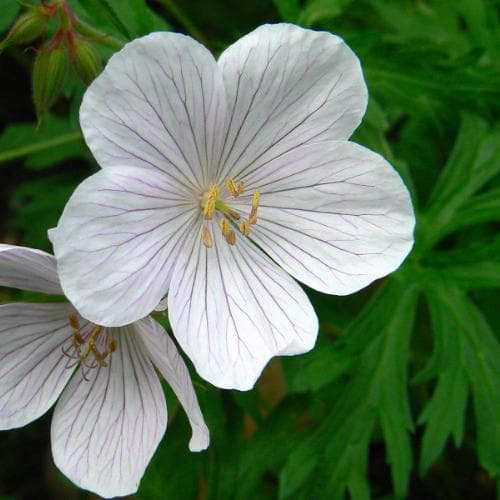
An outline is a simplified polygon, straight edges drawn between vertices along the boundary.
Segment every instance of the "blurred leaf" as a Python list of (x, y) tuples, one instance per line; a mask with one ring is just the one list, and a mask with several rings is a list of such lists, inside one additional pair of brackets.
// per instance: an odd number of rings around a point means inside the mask
[[(408, 432), (413, 428), (406, 391), (407, 367), (409, 344), (418, 293), (416, 287), (408, 286), (404, 281), (391, 280), (385, 287), (378, 296), (367, 308), (345, 336), (347, 343), (352, 338), (362, 351), (353, 367), (351, 380), (343, 385), (342, 391), (336, 396), (332, 411), (324, 420), (320, 428), (291, 453), (280, 475), (280, 498), (289, 498), (320, 465), (327, 466), (327, 484), (321, 486), (329, 498), (343, 498), (345, 490), (367, 492), (367, 486), (365, 481), (367, 452), (372, 431), (377, 418), (380, 422), (386, 443), (388, 461), (391, 465), (395, 491), (398, 496), (403, 496), (407, 487), (412, 458)], [(392, 315), (387, 315), (389, 309)]]
[(266, 472), (278, 468), (295, 448), (308, 430), (298, 428), (298, 422), (304, 411), (303, 402), (291, 399), (276, 407), (270, 415), (266, 418), (265, 422), (247, 442), (242, 446), (238, 476), (239, 477), (237, 490), (232, 498), (243, 500), (253, 497), (259, 485), (261, 478)]
[(0, 10), (0, 33), (9, 29), (20, 10), (20, 4), (15, 0), (5, 0), (2, 3), (2, 7)]
[(466, 201), (457, 212), (447, 227), (443, 228), (443, 233), (448, 234), (464, 227), (486, 222), (500, 220), (500, 188), (496, 188), (483, 194), (478, 195)]
[[(477, 60), (471, 63), (457, 64), (453, 62), (438, 62), (438, 57), (418, 52), (424, 48), (415, 47), (402, 49), (380, 46), (362, 57), (363, 67), (369, 89), (384, 103), (389, 99), (392, 105), (399, 103), (408, 111), (419, 114), (422, 104), (421, 97), (425, 96), (436, 104), (458, 105), (467, 109), (469, 103), (475, 103), (479, 107), (491, 106), (497, 109), (500, 101), (500, 75), (497, 68), (480, 66)], [(449, 108), (452, 114), (454, 108)]]
[(299, 0), (272, 0), (275, 6), (279, 13), (282, 20), (288, 22), (296, 22), (297, 19), (300, 13), (300, 7)]
[(469, 42), (466, 31), (460, 28), (458, 20), (459, 13), (453, 8), (453, 4), (447, 2), (427, 3), (402, 1), (398, 2), (388, 2), (381, 0), (373, 0), (371, 3), (382, 20), (389, 26), (395, 34), (389, 38), (405, 42), (418, 40), (424, 43), (432, 43), (447, 49), (453, 54), (467, 51), (469, 47)]
[(77, 14), (89, 20), (93, 26), (104, 31), (119, 35), (129, 40), (136, 38), (154, 31), (166, 30), (170, 29), (169, 24), (150, 9), (145, 0), (129, 0), (126, 5), (120, 0), (73, 0), (72, 4)]
[(342, 334), (338, 341), (334, 344), (327, 340), (320, 339), (315, 349), (299, 359), (300, 369), (287, 373), (287, 381), (290, 392), (316, 391), (335, 380), (347, 372), (357, 364), (359, 355), (383, 332), (387, 321), (387, 310), (392, 310), (394, 304), (398, 302), (400, 291), (398, 286), (393, 285), (380, 287), (374, 294), (363, 310)]
[(68, 158), (79, 156), (84, 156), (88, 154), (80, 132), (71, 128), (66, 120), (48, 115), (40, 127), (35, 124), (27, 123), (9, 124), (0, 135), (0, 164), (20, 158), (27, 157), (26, 165), (31, 168), (36, 169), (49, 168)]
[(431, 281), (433, 277), (428, 275), (440, 276), (444, 281), (464, 289), (500, 287), (500, 235), (488, 240), (473, 241), (469, 245), (445, 252), (432, 252), (426, 259), (424, 265), (428, 266), (426, 277)]
[(10, 223), (12, 228), (20, 230), (23, 234), (24, 245), (47, 250), (51, 247), (47, 236), (47, 230), (55, 226), (67, 201), (80, 180), (70, 173), (47, 176), (39, 179), (24, 182), (14, 193), (12, 197), (12, 203), (16, 209), (15, 215)]
[(298, 20), (298, 24), (305, 27), (310, 27), (321, 21), (332, 19), (340, 15), (349, 4), (351, 4), (352, 0), (309, 0), (300, 13)]

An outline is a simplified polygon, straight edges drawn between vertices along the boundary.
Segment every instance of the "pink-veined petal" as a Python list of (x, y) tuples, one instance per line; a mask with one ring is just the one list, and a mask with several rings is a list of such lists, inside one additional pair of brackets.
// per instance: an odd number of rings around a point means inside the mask
[(207, 170), (219, 153), (222, 128), (226, 113), (225, 96), (222, 79), (215, 60), (208, 50), (190, 37), (174, 33), (158, 32), (132, 41), (111, 58), (102, 74), (95, 80), (86, 92), (80, 112), (81, 125), (87, 143), (102, 167), (131, 165), (160, 170), (179, 186), (186, 190), (203, 187), (209, 182)]
[(152, 318), (146, 318), (133, 324), (139, 333), (151, 360), (175, 392), (187, 415), (192, 429), (192, 435), (189, 445), (190, 451), (200, 451), (206, 449), (209, 445), (210, 440), (209, 431), (205, 423), (188, 370), (174, 343), (164, 329)]
[[(412, 247), (415, 219), (409, 194), (399, 175), (387, 161), (376, 153), (354, 143), (341, 141), (329, 141), (319, 144), (307, 145), (279, 158), (264, 168), (255, 171), (246, 178), (249, 193), (257, 187), (261, 193), (257, 223), (252, 229), (251, 237), (263, 250), (296, 279), (317, 290), (330, 294), (345, 295), (355, 292), (398, 268)], [(246, 203), (243, 196), (239, 204)], [(252, 199), (247, 195), (247, 205)]]
[(42, 251), (25, 247), (4, 244), (0, 244), (0, 286), (16, 288), (26, 290), (57, 294), (62, 294), (62, 292), (57, 273), (56, 262), (54, 256)]
[(112, 335), (117, 343), (117, 349), (107, 360), (109, 367), (98, 367), (88, 371), (86, 381), (78, 371), (64, 392), (54, 411), (51, 433), (53, 458), (58, 468), (72, 481), (81, 488), (87, 489), (107, 498), (132, 494), (136, 492), (142, 475), (166, 429), (167, 415), (165, 399), (158, 377), (139, 340), (133, 327), (107, 329), (101, 337), (101, 344), (105, 344), (106, 336)]
[(175, 336), (201, 376), (218, 387), (245, 390), (251, 389), (270, 357), (281, 354), (297, 354), (310, 350), (314, 345), (318, 328), (317, 318), (308, 298), (298, 284), (250, 242), (243, 237), (237, 237), (236, 246), (230, 246), (222, 236), (215, 224), (212, 231), (213, 248), (205, 248), (198, 239), (190, 243), (189, 251), (182, 252), (175, 269), (169, 293), (169, 317)]
[(238, 179), (249, 170), (265, 164), (282, 154), (303, 144), (323, 140), (343, 140), (348, 138), (359, 124), (366, 108), (367, 92), (358, 58), (341, 38), (326, 32), (314, 31), (287, 24), (261, 26), (226, 49), (219, 58), (218, 64), (222, 71), (227, 93), (228, 112), (227, 129), (222, 155), (218, 164), (220, 181), (229, 175)]
[(0, 304), (0, 429), (4, 430), (22, 426), (40, 417), (54, 404), (74, 370), (67, 368), (69, 359), (64, 355), (62, 349), (68, 349), (71, 345), (71, 336), (73, 332), (69, 324), (69, 316), (74, 310), (69, 304), (59, 303), (33, 304), (29, 303)]
[(187, 202), (179, 196), (167, 177), (156, 171), (133, 167), (111, 167), (102, 170), (84, 181), (73, 194), (65, 208), (56, 230), (51, 233), (61, 282), (65, 294), (85, 318), (97, 324), (108, 326), (123, 326), (146, 316), (155, 308), (166, 293), (177, 254), (184, 238), (192, 235), (194, 220), (199, 213), (194, 201)]

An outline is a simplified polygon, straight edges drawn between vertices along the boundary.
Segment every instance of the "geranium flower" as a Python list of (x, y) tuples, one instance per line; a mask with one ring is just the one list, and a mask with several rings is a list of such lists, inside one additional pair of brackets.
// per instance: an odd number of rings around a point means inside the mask
[[(56, 466), (77, 485), (105, 497), (128, 495), (135, 492), (146, 467), (166, 429), (167, 411), (165, 397), (154, 365), (171, 386), (188, 415), (193, 430), (189, 446), (192, 451), (204, 450), (209, 444), (209, 435), (186, 367), (172, 341), (156, 321), (148, 317), (118, 328), (105, 328), (87, 321), (68, 303), (15, 303), (0, 305), (0, 429), (4, 430), (23, 426), (44, 414), (60, 398), (55, 407), (51, 430), (52, 452)], [(53, 294), (62, 294), (53, 256), (33, 249), (0, 244), (0, 286), (4, 286)]]
[(250, 389), (266, 363), (273, 355), (302, 353), (313, 348), (318, 330), (317, 318), (305, 293), (293, 278), (320, 292), (342, 295), (352, 293), (396, 269), (412, 247), (414, 218), (410, 197), (398, 174), (381, 156), (347, 140), (361, 120), (366, 107), (367, 93), (358, 59), (339, 37), (286, 24), (262, 26), (229, 47), (216, 61), (209, 51), (188, 36), (158, 32), (131, 42), (111, 58), (106, 68), (85, 93), (80, 115), (84, 137), (103, 170), (81, 183), (67, 205), (53, 237), (63, 290), (84, 315), (99, 324), (114, 326), (129, 323), (149, 313), (167, 293), (169, 316), (174, 334), (202, 377), (222, 388)]

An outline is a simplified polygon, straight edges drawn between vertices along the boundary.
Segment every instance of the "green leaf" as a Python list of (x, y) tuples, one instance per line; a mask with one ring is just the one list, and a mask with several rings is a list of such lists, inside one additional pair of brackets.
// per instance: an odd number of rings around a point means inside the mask
[(255, 492), (259, 486), (259, 482), (264, 474), (277, 469), (286, 459), (290, 453), (294, 450), (306, 433), (306, 429), (297, 429), (297, 423), (304, 411), (303, 401), (296, 399), (289, 399), (273, 409), (271, 414), (267, 416), (265, 421), (242, 449), (240, 456), (238, 474), (238, 487), (233, 498), (243, 500), (255, 497)]
[(488, 130), (487, 123), (481, 118), (477, 116), (466, 113), (462, 115), (459, 132), (455, 141), (454, 147), (436, 183), (429, 202), (428, 210), (431, 211), (437, 208), (448, 204), (450, 200), (455, 198), (457, 192), (463, 189), (464, 185), (470, 182), (471, 175), (481, 143)]
[(465, 289), (482, 288), (491, 288), (500, 287), (500, 235), (490, 239), (482, 239), (454, 250), (443, 252), (433, 252), (427, 256), (423, 265), (427, 266), (424, 279), (431, 282), (437, 275), (443, 281)]
[(448, 225), (442, 229), (443, 235), (449, 234), (459, 229), (469, 226), (492, 221), (500, 221), (500, 188), (497, 188), (476, 196), (466, 201), (450, 221)]
[(448, 314), (443, 314), (437, 300), (433, 300), (433, 295), (429, 294), (428, 296), (433, 328), (435, 337), (435, 348), (431, 362), (432, 370), (438, 378), (437, 384), (431, 398), (419, 417), (419, 424), (425, 424), (420, 457), (420, 471), (423, 475), (441, 453), (449, 436), (453, 435), (456, 446), (460, 446), (463, 435), (465, 411), (468, 393), (468, 380), (463, 366), (461, 338), (455, 334), (450, 335), (446, 332), (453, 332), (454, 326)]
[(325, 487), (328, 498), (343, 498), (345, 490), (361, 492), (367, 491), (367, 485), (361, 480), (366, 474), (367, 450), (375, 421), (379, 420), (386, 441), (388, 461), (391, 465), (394, 486), (397, 496), (403, 496), (407, 487), (412, 460), (411, 449), (408, 433), (413, 428), (406, 391), (408, 351), (418, 292), (416, 288), (402, 280), (392, 279), (384, 288), (354, 323), (355, 325), (344, 334), (348, 349), (360, 349), (356, 362), (352, 367), (352, 377), (349, 382), (342, 384), (342, 391), (336, 396), (332, 411), (325, 418), (320, 428), (307, 440), (291, 453), (280, 475), (280, 498), (289, 498), (321, 464), (327, 464), (326, 474), (328, 479)]
[(420, 221), (417, 253), (423, 253), (448, 233), (449, 229), (460, 224), (460, 210), (477, 191), (485, 185), (500, 172), (500, 149), (498, 145), (500, 138), (500, 128), (488, 130), (488, 126), (484, 120), (474, 115), (468, 114), (463, 114), (460, 129), (452, 152), (437, 182), (424, 217)]
[[(414, 45), (404, 46), (399, 50), (393, 46), (385, 47), (379, 44), (365, 55), (360, 53), (363, 63), (363, 69), (369, 88), (382, 103), (389, 101), (391, 105), (400, 104), (407, 110), (420, 115), (423, 103), (422, 96), (431, 101), (434, 105), (445, 104), (467, 109), (470, 102), (475, 102), (477, 107), (498, 106), (500, 94), (500, 78), (497, 68), (481, 67), (477, 61), (472, 64), (458, 64), (454, 61), (446, 64), (438, 64), (439, 58), (437, 54), (432, 55), (427, 51), (425, 56), (417, 51), (426, 49)], [(378, 32), (376, 41), (380, 41)]]
[(67, 121), (48, 115), (40, 127), (31, 123), (16, 123), (8, 125), (0, 136), (0, 164), (25, 157), (27, 158), (27, 166), (34, 169), (39, 169), (51, 167), (63, 160), (72, 157), (88, 155), (81, 133), (77, 130), (71, 129)]
[(293, 392), (317, 391), (337, 379), (355, 366), (361, 353), (383, 332), (387, 319), (387, 310), (392, 309), (392, 305), (398, 301), (400, 291), (397, 286), (383, 286), (373, 294), (369, 302), (363, 310), (342, 334), (335, 344), (330, 341), (321, 338), (314, 350), (300, 358), (297, 362), (301, 365), (292, 372), (287, 372), (287, 379), (289, 390)]
[(122, 36), (129, 40), (139, 37), (153, 31), (166, 30), (170, 29), (169, 24), (150, 9), (145, 0), (129, 0), (126, 5), (120, 0), (74, 0), (74, 5), (76, 13), (87, 19), (92, 25), (99, 29)]
[[(465, 406), (464, 386), (469, 385), (472, 389), (476, 421), (478, 454), (480, 462), (494, 477), (500, 475), (500, 421), (498, 417), (500, 413), (500, 372), (497, 367), (500, 356), (500, 345), (480, 311), (465, 295), (460, 289), (449, 285), (434, 285), (426, 292), (429, 302), (434, 332), (442, 354), (438, 384), (432, 399), (420, 418), (428, 424), (424, 434), (423, 454), (420, 467), (425, 470), (440, 452), (447, 436), (453, 434), (456, 442), (460, 443), (463, 430), (463, 413)], [(430, 442), (434, 436), (437, 442)]]

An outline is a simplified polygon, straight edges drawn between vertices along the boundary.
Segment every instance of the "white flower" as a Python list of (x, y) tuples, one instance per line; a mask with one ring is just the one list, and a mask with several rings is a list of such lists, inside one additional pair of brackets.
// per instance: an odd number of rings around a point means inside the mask
[[(103, 328), (89, 322), (80, 316), (69, 303), (16, 303), (0, 305), (0, 429), (4, 430), (23, 426), (41, 416), (61, 397), (55, 406), (51, 431), (53, 457), (58, 468), (77, 485), (105, 497), (124, 496), (135, 492), (146, 467), (166, 429), (167, 411), (164, 394), (154, 367), (158, 369), (177, 395), (189, 418), (192, 428), (192, 436), (189, 446), (192, 451), (200, 451), (209, 445), (209, 436), (187, 369), (174, 344), (156, 321), (149, 317), (119, 328)], [(0, 285), (54, 294), (62, 294), (53, 256), (33, 249), (0, 244)], [(74, 371), (79, 363), (82, 369)]]
[(412, 248), (414, 217), (409, 195), (398, 174), (382, 157), (347, 140), (365, 112), (367, 93), (358, 59), (338, 36), (281, 24), (262, 26), (229, 47), (216, 62), (209, 51), (189, 37), (170, 33), (155, 33), (132, 42), (112, 57), (106, 68), (86, 92), (80, 114), (85, 139), (103, 170), (83, 182), (72, 196), (58, 224), (53, 243), (64, 291), (81, 312), (100, 325), (119, 326), (147, 315), (168, 292), (169, 319), (176, 337), (202, 377), (223, 388), (250, 389), (266, 363), (273, 355), (301, 353), (312, 349), (317, 335), (318, 321), (307, 297), (292, 277), (321, 292), (342, 295), (352, 293), (396, 269)]

